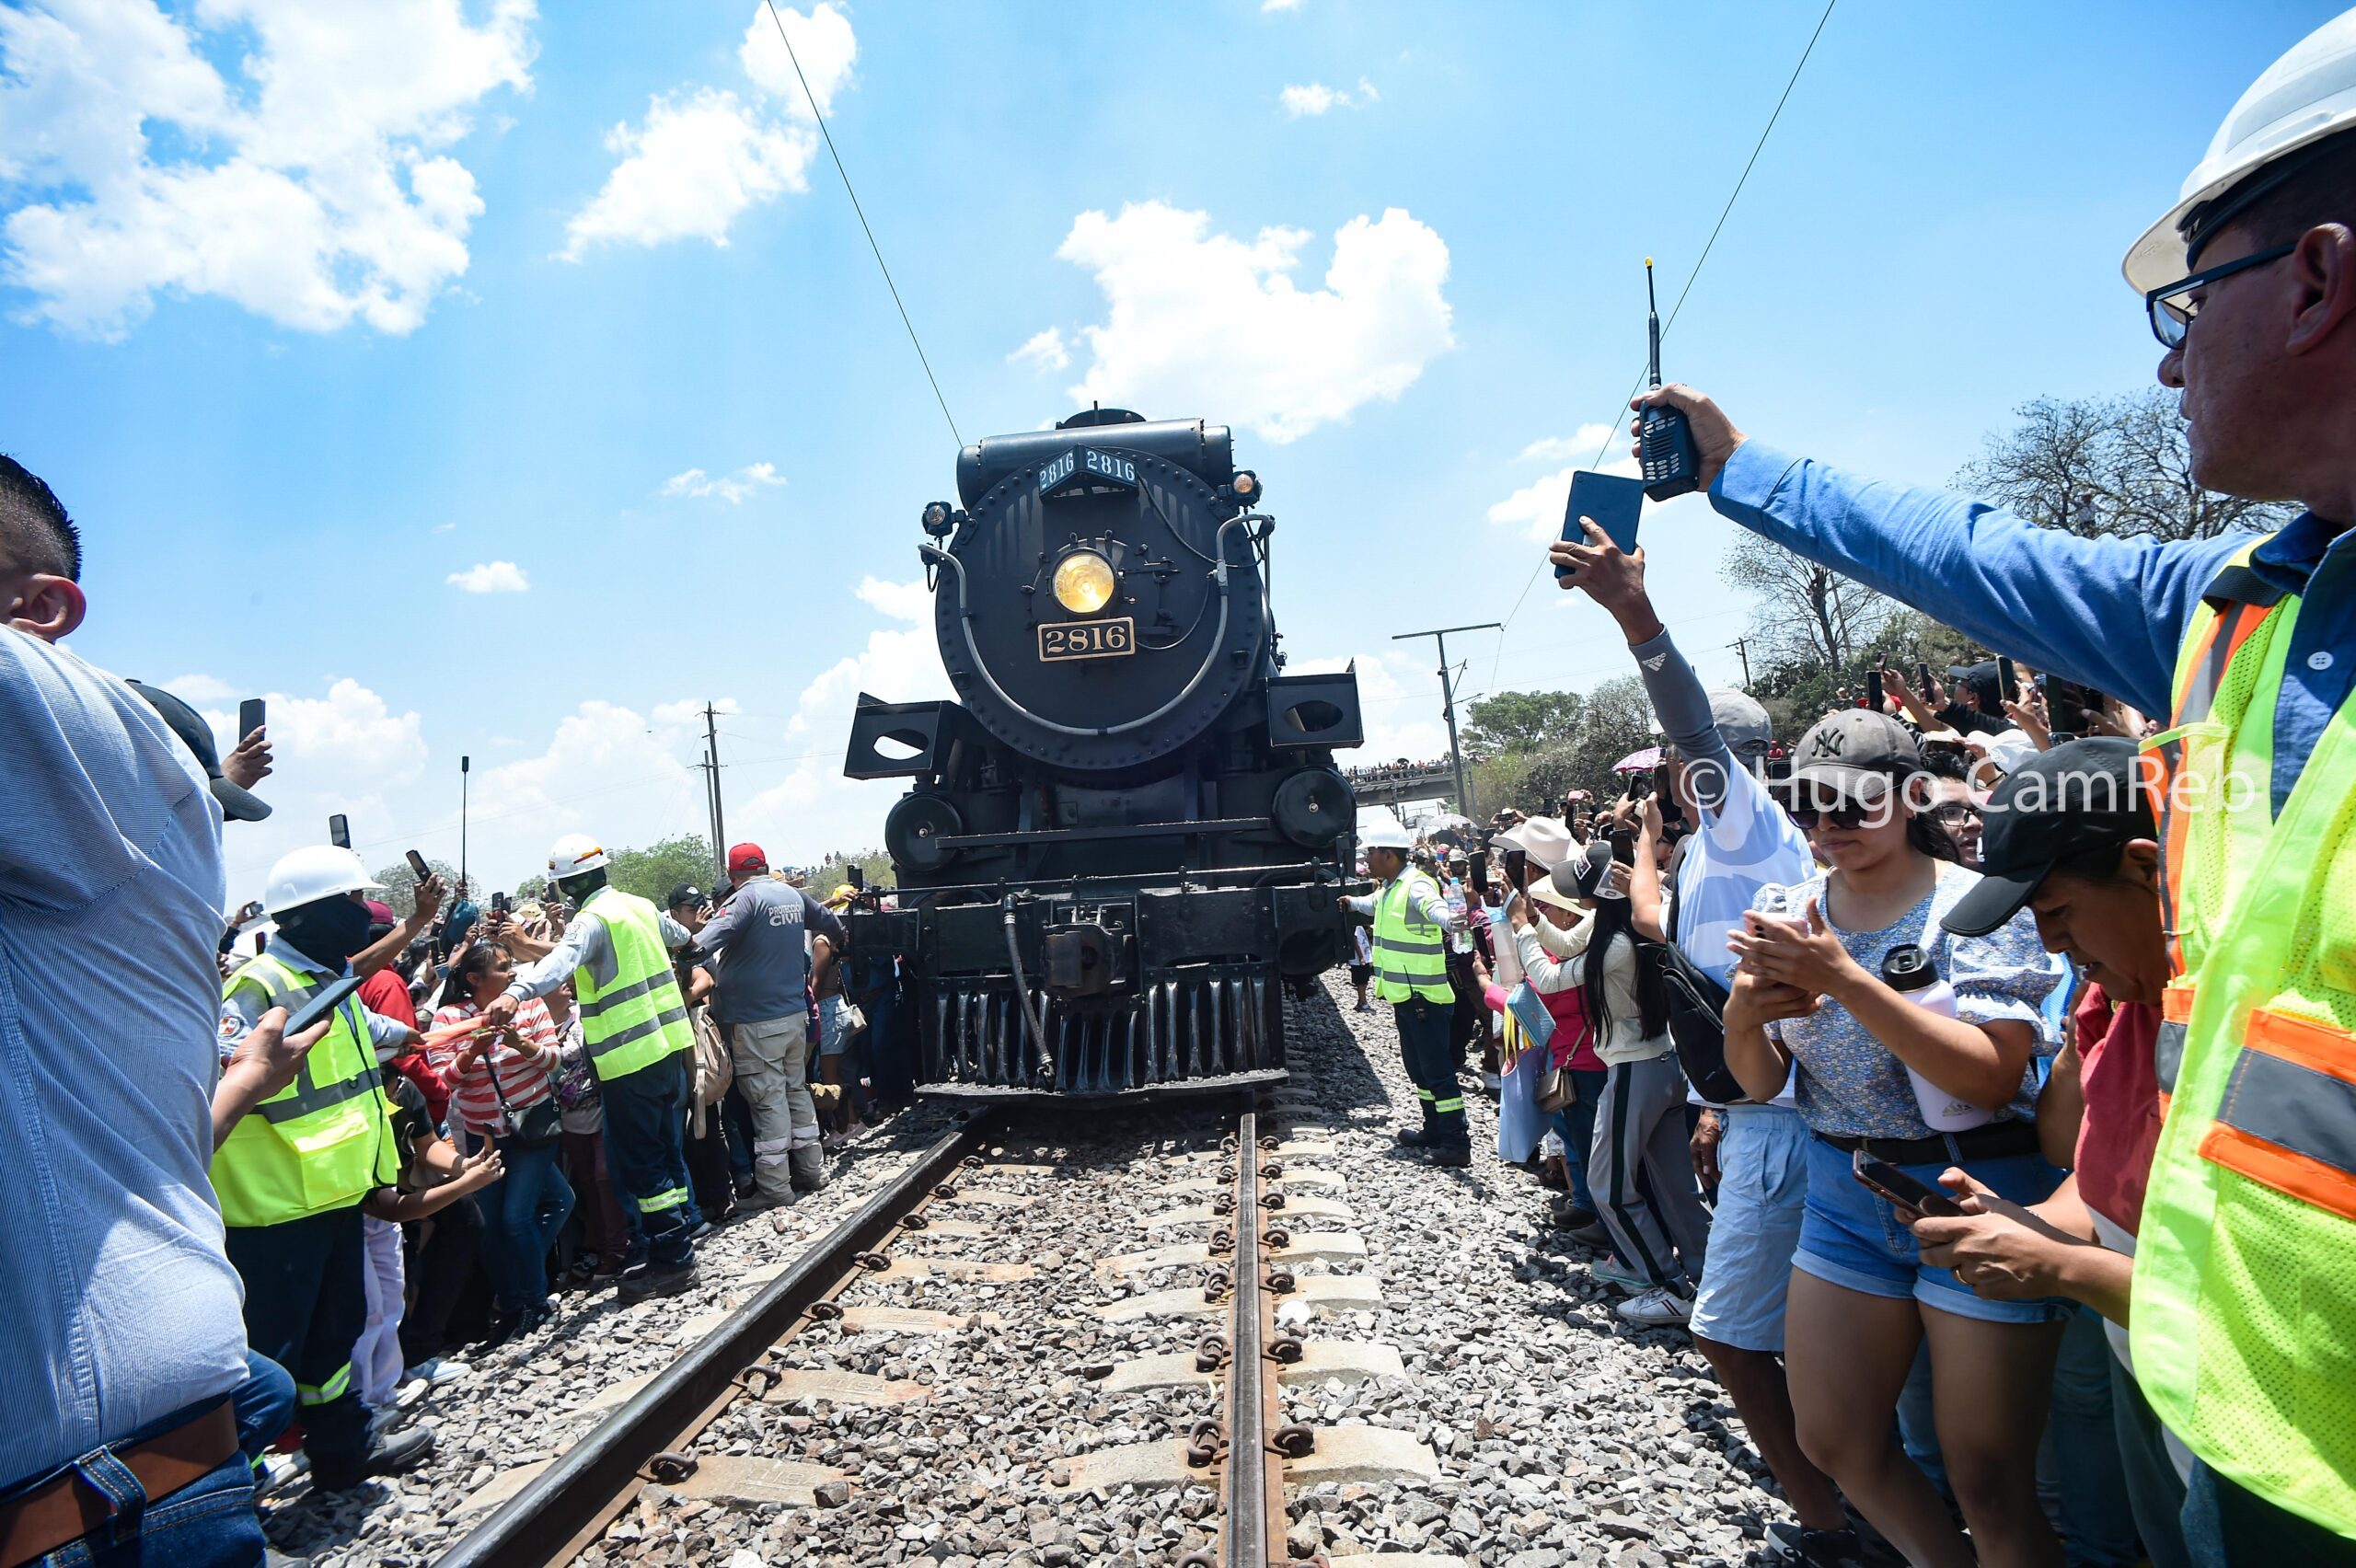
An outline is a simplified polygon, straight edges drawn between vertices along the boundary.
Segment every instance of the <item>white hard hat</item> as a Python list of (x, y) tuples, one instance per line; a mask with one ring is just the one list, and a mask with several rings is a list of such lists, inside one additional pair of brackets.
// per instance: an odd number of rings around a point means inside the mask
[(550, 851), (548, 863), (551, 878), (560, 880), (569, 878), (589, 870), (606, 867), (609, 863), (607, 854), (596, 840), (585, 835), (571, 834), (559, 839)]
[(1403, 826), (1390, 824), (1378, 824), (1362, 831), (1358, 838), (1358, 846), (1361, 851), (1379, 848), (1394, 850), (1403, 855), (1415, 847), (1415, 841), (1412, 833)]
[(2189, 273), (2189, 229), (2212, 227), (2217, 214), (2200, 211), (2264, 166), (2356, 125), (2356, 8), (2327, 21), (2291, 48), (2253, 83), (2225, 117), (2204, 156), (2184, 181), (2178, 202), (2130, 248), (2121, 266), (2127, 281), (2140, 294), (2168, 284)]
[(354, 892), (379, 891), (384, 887), (370, 875), (355, 852), (332, 846), (316, 845), (297, 848), (275, 862), (267, 878), (263, 901), (265, 911), (273, 917), (328, 897)]

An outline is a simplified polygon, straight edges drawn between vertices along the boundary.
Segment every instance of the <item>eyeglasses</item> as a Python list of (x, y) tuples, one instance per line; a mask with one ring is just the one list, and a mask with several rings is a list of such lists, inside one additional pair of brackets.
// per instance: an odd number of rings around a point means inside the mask
[(1955, 802), (1940, 806), (1934, 813), (1935, 819), (1944, 825), (1955, 826), (1982, 818), (1982, 811), (1976, 805), (1964, 802)]
[(2145, 295), (2151, 327), (2158, 342), (2172, 351), (2183, 345), (2191, 322), (2200, 309), (2200, 302), (2185, 296), (2233, 274), (2282, 259), (2296, 248), (2295, 244), (2285, 244), (2195, 272), (2176, 282), (2149, 292)]

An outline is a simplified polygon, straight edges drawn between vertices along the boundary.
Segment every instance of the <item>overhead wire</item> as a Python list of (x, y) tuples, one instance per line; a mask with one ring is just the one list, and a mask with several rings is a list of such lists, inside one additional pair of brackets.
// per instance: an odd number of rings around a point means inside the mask
[[(1751, 173), (1838, 2), (1829, 0), (1811, 34), (1692, 268), (1689, 272), (1660, 333), (1664, 340), (1672, 328)], [(1598, 466), (1619, 434), (1622, 414), (1646, 379), (1646, 372), (1641, 372), (1604, 422), (1607, 434), (1590, 463)], [(1548, 562), (1542, 557), (1503, 620), (1490, 685), (1495, 686), (1507, 630)]]
[(817, 124), (912, 344), (941, 410), (961, 450), (964, 443), (884, 257), (830, 132), (826, 118), (802, 68), (774, 0), (764, 0)]

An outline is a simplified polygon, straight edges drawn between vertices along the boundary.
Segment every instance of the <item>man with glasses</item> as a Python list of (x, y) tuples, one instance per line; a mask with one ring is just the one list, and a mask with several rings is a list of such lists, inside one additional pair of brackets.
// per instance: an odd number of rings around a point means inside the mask
[(2168, 1108), (2141, 1228), (2131, 1301), (2134, 1371), (2156, 1414), (2197, 1456), (2184, 1521), (2196, 1562), (2230, 1564), (2356, 1562), (2356, 904), (2339, 892), (2356, 878), (2356, 843), (2343, 802), (2356, 794), (2356, 10), (2327, 23), (2270, 66), (2234, 107), (2175, 206), (2131, 248), (2124, 266), (2164, 349), (2158, 378), (2181, 391), (2195, 482), (2251, 500), (2299, 499), (2308, 510), (2278, 534), (2184, 541), (2077, 537), (1946, 493), (1878, 485), (1749, 440), (1709, 398), (1672, 386), (1636, 399), (1687, 409), (1713, 504), (1749, 528), (1943, 618), (1987, 644), (2172, 719), (2142, 753), (2165, 812), (2162, 856), (2173, 965), (2158, 1074)]

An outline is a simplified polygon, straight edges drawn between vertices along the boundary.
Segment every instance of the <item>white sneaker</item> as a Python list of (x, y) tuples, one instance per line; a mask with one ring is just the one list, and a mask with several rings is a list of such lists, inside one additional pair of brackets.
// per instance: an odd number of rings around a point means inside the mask
[(1639, 1294), (1654, 1288), (1648, 1277), (1607, 1254), (1605, 1258), (1590, 1265), (1588, 1271), (1590, 1278), (1606, 1285), (1634, 1294)]
[(257, 1475), (257, 1495), (267, 1496), (287, 1488), (309, 1473), (308, 1457), (299, 1451), (291, 1454), (272, 1451), (265, 1454)]
[(1632, 1324), (1646, 1327), (1684, 1326), (1690, 1319), (1691, 1302), (1665, 1287), (1656, 1286), (1619, 1304), (1614, 1310), (1620, 1319)]
[(433, 1386), (424, 1377), (412, 1377), (398, 1384), (388, 1408), (405, 1410), (414, 1405), (426, 1397)]
[(405, 1378), (422, 1381), (432, 1389), (463, 1379), (470, 1374), (470, 1368), (466, 1363), (442, 1356), (436, 1356), (406, 1369)]

